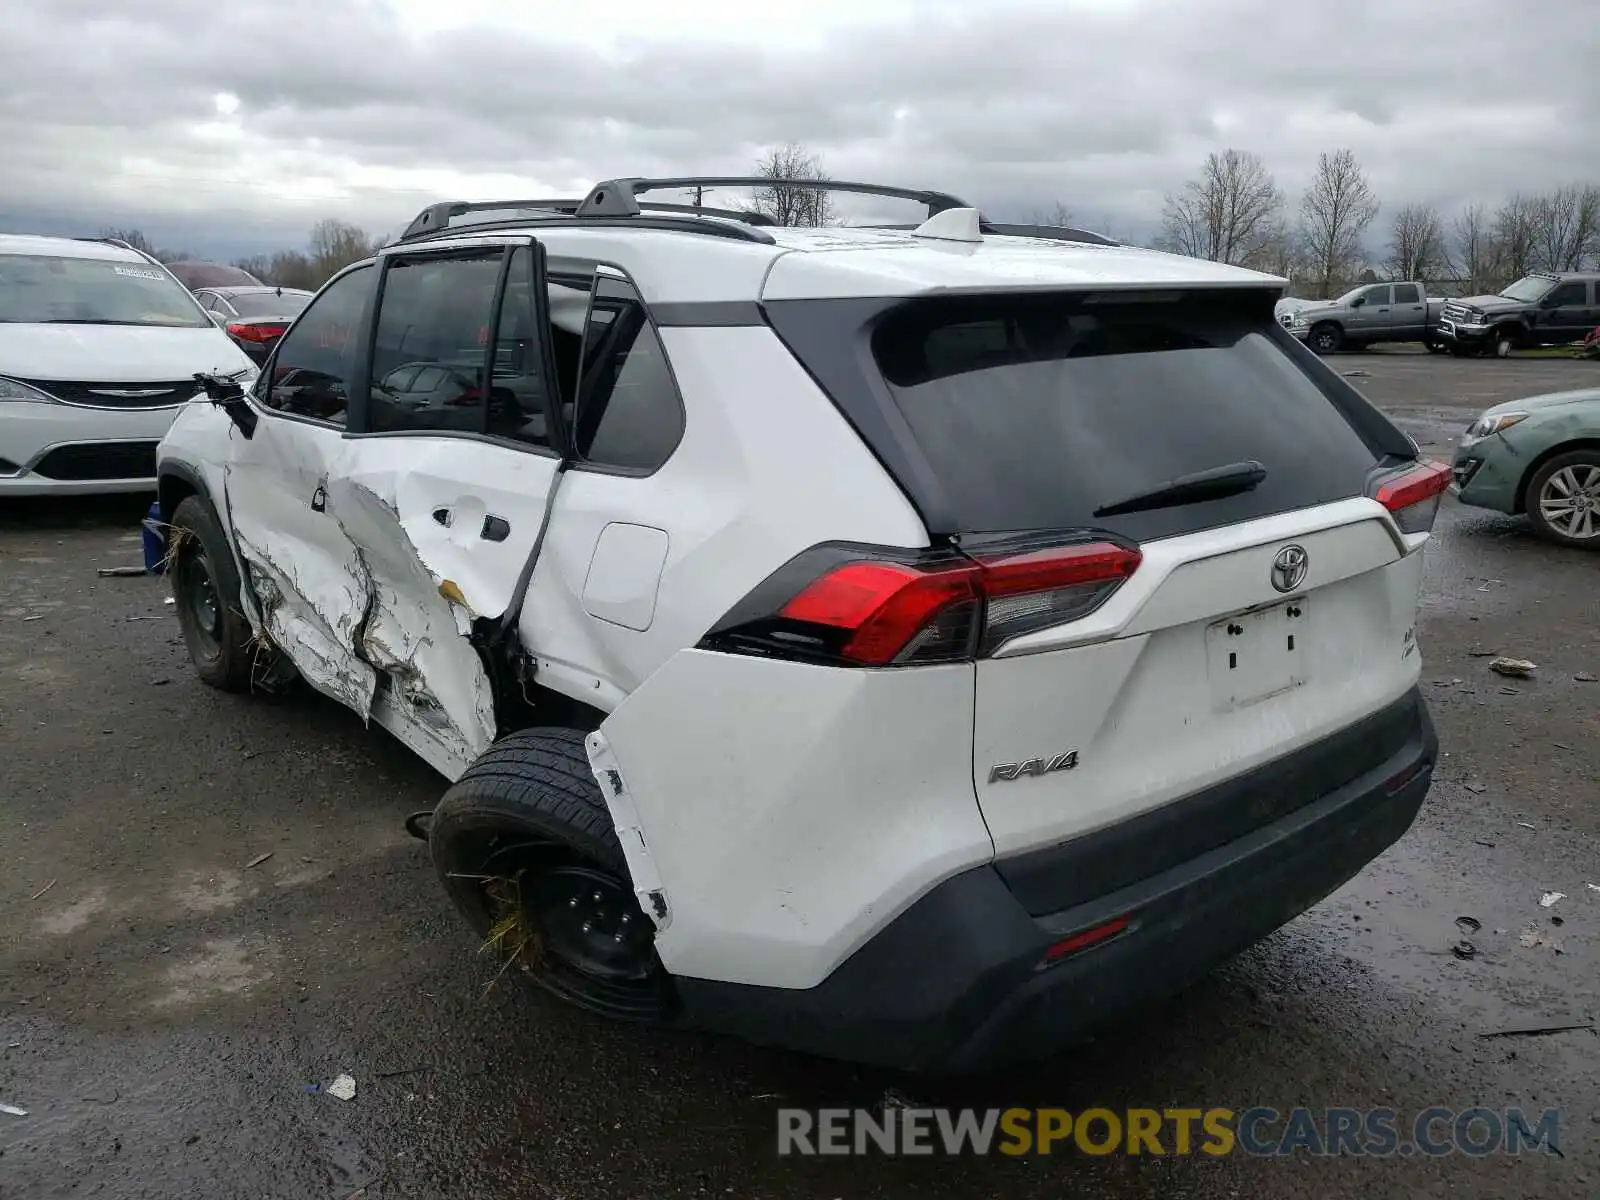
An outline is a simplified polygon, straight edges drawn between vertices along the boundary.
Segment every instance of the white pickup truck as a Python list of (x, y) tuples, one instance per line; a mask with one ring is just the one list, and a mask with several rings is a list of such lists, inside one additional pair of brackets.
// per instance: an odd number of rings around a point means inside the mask
[(1424, 285), (1415, 281), (1361, 285), (1335, 299), (1299, 308), (1293, 315), (1288, 328), (1318, 354), (1326, 354), (1342, 349), (1358, 349), (1378, 342), (1422, 342), (1432, 351), (1443, 347), (1438, 326), (1445, 300), (1427, 297)]

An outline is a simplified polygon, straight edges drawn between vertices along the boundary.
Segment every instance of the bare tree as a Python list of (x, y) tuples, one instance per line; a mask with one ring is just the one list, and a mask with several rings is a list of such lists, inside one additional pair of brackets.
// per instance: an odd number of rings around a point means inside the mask
[(1301, 237), (1310, 272), (1325, 298), (1331, 293), (1335, 281), (1346, 278), (1363, 262), (1362, 237), (1378, 213), (1379, 203), (1351, 149), (1320, 153), (1317, 172), (1301, 204)]
[(1475, 203), (1462, 210), (1456, 217), (1453, 224), (1456, 263), (1466, 280), (1466, 295), (1480, 294), (1494, 286), (1497, 267), (1497, 244), (1487, 211), (1481, 203)]
[(1530, 202), (1528, 216), (1533, 247), (1532, 257), (1535, 264), (1544, 269), (1556, 271), (1573, 271), (1580, 268), (1600, 233), (1600, 188), (1573, 184), (1535, 198)]
[(1446, 273), (1448, 266), (1448, 252), (1442, 219), (1436, 208), (1429, 204), (1419, 202), (1405, 205), (1396, 214), (1393, 225), (1389, 271), (1394, 280), (1427, 280)]
[(1070, 227), (1074, 226), (1074, 216), (1070, 208), (1058, 200), (1048, 210), (1036, 208), (1032, 211), (1028, 223), (1036, 225), (1057, 228)]
[[(787, 182), (775, 182), (771, 186), (756, 188), (752, 200), (753, 209), (786, 226), (820, 226), (835, 223), (836, 215), (830, 193), (821, 189)], [(756, 175), (776, 181), (813, 180), (826, 183), (830, 177), (823, 169), (820, 158), (792, 142), (768, 152), (757, 165)]]
[(319, 222), (312, 228), (309, 244), (309, 255), (312, 266), (319, 277), (318, 285), (344, 267), (370, 256), (375, 250), (374, 240), (360, 228), (330, 217)]
[(1534, 222), (1535, 200), (1525, 196), (1513, 196), (1496, 211), (1493, 223), (1493, 235), (1495, 247), (1495, 275), (1501, 285), (1526, 275), (1533, 266), (1535, 249)]
[(1302, 254), (1294, 236), (1286, 224), (1281, 219), (1272, 223), (1257, 251), (1247, 258), (1243, 265), (1255, 270), (1293, 280), (1303, 274), (1304, 265)]
[(1284, 197), (1260, 158), (1251, 153), (1230, 148), (1219, 154), (1209, 154), (1199, 176), (1187, 182), (1181, 192), (1166, 195), (1161, 243), (1172, 252), (1238, 265), (1259, 254), (1275, 231), (1274, 222), (1282, 206)]

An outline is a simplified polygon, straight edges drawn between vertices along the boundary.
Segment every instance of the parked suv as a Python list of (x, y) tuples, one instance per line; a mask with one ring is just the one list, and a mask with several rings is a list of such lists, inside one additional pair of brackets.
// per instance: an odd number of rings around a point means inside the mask
[(1423, 283), (1411, 281), (1358, 286), (1333, 301), (1305, 305), (1294, 312), (1289, 324), (1295, 335), (1321, 355), (1343, 349), (1358, 349), (1380, 342), (1422, 342), (1431, 348), (1439, 342), (1438, 324), (1445, 301), (1428, 297)]
[(172, 579), (185, 638), (202, 679), (228, 689), (299, 677), (395, 734), (451, 782), (436, 808), (418, 818), (444, 887), (479, 935), (547, 992), (616, 1018), (712, 1028), (807, 1051), (923, 1072), (959, 1071), (1047, 1053), (1196, 977), (1327, 895), (1408, 829), (1428, 789), (1438, 746), (1421, 694), (1415, 625), (1424, 547), (1449, 474), (1273, 319), (1282, 279), (1064, 233), (999, 232), (974, 209), (944, 194), (829, 183), (919, 201), (929, 214), (916, 228), (784, 228), (742, 213), (641, 203), (651, 189), (771, 185), (771, 180), (607, 181), (580, 201), (430, 207), (396, 243), (331, 279), (291, 326), (249, 393), (211, 380), (216, 405), (187, 410), (161, 445), (161, 510), (176, 529)]
[(1525, 276), (1495, 294), (1450, 301), (1441, 314), (1440, 330), (1454, 354), (1464, 356), (1486, 352), (1504, 358), (1519, 349), (1563, 345), (1580, 341), (1600, 323), (1600, 273), (1542, 273)]

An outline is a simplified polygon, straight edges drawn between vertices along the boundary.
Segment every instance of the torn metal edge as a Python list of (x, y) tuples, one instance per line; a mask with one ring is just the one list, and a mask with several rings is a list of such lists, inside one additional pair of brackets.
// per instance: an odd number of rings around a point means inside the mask
[(650, 852), (633, 797), (627, 787), (612, 747), (603, 733), (596, 731), (587, 736), (585, 743), (591, 769), (605, 799), (633, 882), (635, 894), (643, 910), (661, 933), (671, 925), (671, 910), (658, 868)]

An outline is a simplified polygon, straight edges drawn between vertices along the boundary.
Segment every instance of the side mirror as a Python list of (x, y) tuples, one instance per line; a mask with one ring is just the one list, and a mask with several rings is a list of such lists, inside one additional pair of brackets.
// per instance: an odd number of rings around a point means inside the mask
[(1363, 306), (1366, 302), (1366, 296), (1357, 296), (1351, 300), (1350, 307), (1354, 308)]
[(257, 414), (246, 398), (243, 387), (234, 379), (221, 375), (198, 373), (194, 377), (213, 404), (223, 409), (248, 440), (253, 437), (258, 418)]

